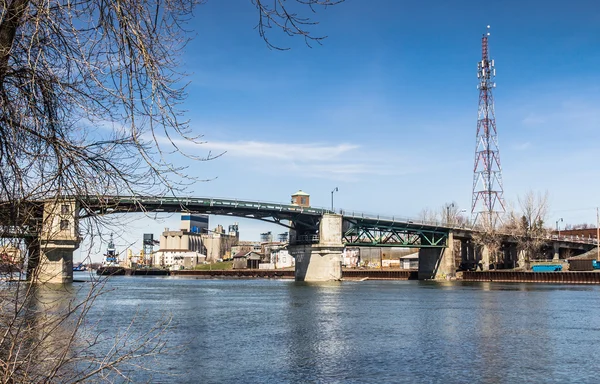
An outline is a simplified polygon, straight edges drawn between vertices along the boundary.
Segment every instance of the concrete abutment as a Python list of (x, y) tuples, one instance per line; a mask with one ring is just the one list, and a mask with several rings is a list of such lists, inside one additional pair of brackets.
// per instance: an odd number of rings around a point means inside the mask
[(289, 246), (290, 252), (295, 258), (295, 280), (311, 282), (340, 280), (342, 276), (341, 259), (344, 246), (342, 242), (342, 216), (334, 214), (325, 214), (321, 219), (319, 227), (319, 242), (315, 244), (303, 244)]

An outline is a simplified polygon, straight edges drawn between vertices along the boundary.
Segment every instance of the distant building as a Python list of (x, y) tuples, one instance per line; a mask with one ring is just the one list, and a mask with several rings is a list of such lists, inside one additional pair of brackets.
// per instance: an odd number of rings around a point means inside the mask
[(263, 233), (260, 234), (261, 239), (261, 243), (268, 243), (273, 242), (273, 236), (271, 231)]
[(206, 256), (195, 251), (175, 250), (166, 250), (157, 252), (154, 257), (154, 264), (163, 266), (172, 269), (193, 269), (197, 265), (204, 262), (206, 260)]
[(251, 251), (245, 253), (241, 252), (233, 256), (233, 269), (259, 269), (259, 264), (261, 259), (261, 255), (257, 253)]
[(401, 264), (401, 268), (407, 270), (414, 270), (418, 269), (419, 261), (419, 254), (418, 252), (400, 257)]
[(232, 247), (238, 244), (239, 240), (239, 233), (237, 224), (229, 227), (229, 232), (225, 233), (224, 228), (220, 225), (213, 231), (209, 233), (200, 235), (206, 251), (207, 261), (216, 261), (220, 259), (230, 259), (232, 254)]
[(271, 255), (273, 251), (279, 251), (279, 250), (284, 248), (285, 244), (284, 243), (276, 242), (268, 242), (266, 243), (261, 243), (260, 246), (260, 252), (263, 257), (263, 262), (271, 262)]
[(182, 213), (181, 220), (181, 225), (180, 227), (182, 231), (186, 231), (190, 233), (207, 233), (209, 226), (209, 216), (205, 215)]
[(231, 253), (231, 255), (236, 255), (240, 253), (240, 252), (245, 253), (252, 251), (257, 253), (261, 253), (262, 251), (261, 244), (260, 242), (248, 241), (238, 241), (237, 245), (232, 246)]
[(279, 234), (278, 235), (278, 242), (283, 243), (288, 243), (289, 233), (290, 232), (284, 232)]
[(158, 251), (153, 254), (153, 264), (159, 266), (171, 268), (194, 268), (197, 264), (206, 260), (205, 248), (203, 244), (202, 233), (207, 233), (208, 223), (208, 215), (191, 215), (184, 212), (181, 217), (181, 221), (180, 230), (170, 230), (166, 227), (160, 238), (160, 247)]
[(288, 250), (283, 248), (277, 249), (271, 249), (270, 263), (277, 269), (295, 267), (295, 259), (289, 254)]
[(202, 238), (200, 233), (191, 233), (184, 230), (173, 231), (166, 228), (162, 234), (160, 240), (160, 247), (159, 251), (170, 250), (175, 250), (194, 251), (202, 253), (203, 249)]
[(310, 205), (310, 195), (306, 193), (301, 190), (299, 190), (299, 191), (292, 195), (291, 198), (291, 204), (293, 205), (297, 205), (301, 207), (309, 207)]

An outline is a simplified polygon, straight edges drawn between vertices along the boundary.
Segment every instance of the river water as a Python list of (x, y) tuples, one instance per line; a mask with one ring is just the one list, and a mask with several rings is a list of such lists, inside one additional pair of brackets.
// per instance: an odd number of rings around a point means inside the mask
[[(600, 286), (399, 281), (340, 282), (321, 284), (298, 283), (288, 280), (219, 280), (164, 277), (123, 277), (110, 277), (105, 288), (108, 292), (99, 298), (88, 315), (90, 321), (99, 321), (106, 331), (118, 335), (135, 320), (129, 332), (140, 333), (167, 318), (171, 318), (170, 328), (163, 336), (173, 351), (161, 353), (157, 361), (142, 361), (143, 368), (154, 368), (155, 373), (135, 369), (133, 376), (136, 382), (213, 383), (434, 383), (598, 382), (597, 356), (600, 351)], [(80, 288), (88, 283), (74, 283)]]

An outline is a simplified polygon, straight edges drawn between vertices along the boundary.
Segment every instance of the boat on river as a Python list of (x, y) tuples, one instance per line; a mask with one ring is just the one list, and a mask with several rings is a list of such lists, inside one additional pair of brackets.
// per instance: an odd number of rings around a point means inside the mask
[(111, 233), (106, 253), (104, 255), (102, 266), (97, 269), (97, 275), (125, 275), (126, 269), (120, 265), (119, 255), (116, 250), (113, 239), (113, 234)]

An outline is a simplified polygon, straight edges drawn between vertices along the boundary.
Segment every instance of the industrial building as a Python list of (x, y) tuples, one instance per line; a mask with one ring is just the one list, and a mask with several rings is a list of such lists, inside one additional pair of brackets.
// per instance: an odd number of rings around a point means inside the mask
[(232, 247), (238, 244), (239, 240), (239, 233), (238, 224), (236, 223), (229, 226), (227, 234), (225, 232), (223, 226), (219, 225), (212, 231), (201, 235), (202, 243), (203, 243), (207, 261), (211, 262), (219, 260), (230, 259), (232, 254)]
[(153, 253), (153, 265), (161, 266), (178, 269), (183, 268), (193, 268), (199, 263), (206, 261), (206, 253), (203, 244), (202, 234), (208, 232), (209, 215), (194, 215), (187, 213), (182, 213), (180, 229), (176, 230), (165, 229), (161, 235), (159, 244), (160, 244), (159, 250)]

